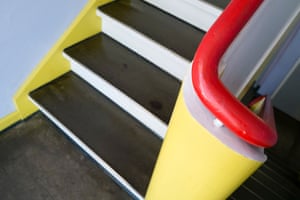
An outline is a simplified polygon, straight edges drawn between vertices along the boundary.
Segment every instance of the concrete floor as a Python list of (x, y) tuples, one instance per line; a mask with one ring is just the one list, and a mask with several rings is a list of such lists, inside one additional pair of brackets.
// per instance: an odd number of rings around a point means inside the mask
[(100, 199), (104, 200), (117, 199), (131, 199), (128, 195), (105, 174), (99, 168), (99, 167), (74, 145), (52, 124), (39, 112), (27, 120), (26, 123), (20, 123), (9, 129), (0, 135), (0, 200), (79, 200)]

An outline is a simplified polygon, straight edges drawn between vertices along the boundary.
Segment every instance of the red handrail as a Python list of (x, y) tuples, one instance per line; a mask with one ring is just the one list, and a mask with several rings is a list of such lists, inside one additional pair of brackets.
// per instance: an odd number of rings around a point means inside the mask
[(261, 4), (263, 0), (232, 0), (231, 2), (206, 34), (196, 52), (192, 67), (192, 78), (193, 86), (198, 96), (204, 105), (227, 127), (235, 133), (239, 137), (251, 144), (262, 147), (272, 147), (277, 141), (277, 134), (275, 130), (267, 125), (263, 120), (254, 114), (245, 106), (236, 99), (225, 87), (221, 82), (218, 76), (218, 65), (221, 58), (233, 40), (255, 12)]

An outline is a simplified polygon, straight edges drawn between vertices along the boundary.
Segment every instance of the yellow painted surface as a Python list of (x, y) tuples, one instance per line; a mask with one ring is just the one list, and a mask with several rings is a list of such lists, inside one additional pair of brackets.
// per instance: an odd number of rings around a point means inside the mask
[(8, 127), (9, 126), (19, 121), (20, 119), (20, 117), (19, 112), (14, 112), (6, 116), (0, 120), (0, 131), (2, 131)]
[(167, 134), (162, 147), (146, 196), (146, 200), (181, 200), (185, 199), (190, 200), (218, 200), (225, 199), (263, 163), (249, 159), (235, 152), (226, 146), (213, 136), (191, 116), (184, 102), (182, 92), (180, 92)]
[[(52, 80), (69, 71), (70, 69), (70, 65), (68, 61), (62, 56), (63, 49), (71, 45), (95, 34), (101, 31), (101, 22), (100, 18), (96, 16), (96, 8), (101, 5), (111, 2), (113, 0), (89, 0), (83, 9), (70, 26), (60, 38), (39, 64), (30, 75), (15, 95), (14, 97), (14, 101), (16, 108), (16, 113), (11, 115), (15, 117), (8, 116), (0, 120), (1, 127), (7, 127), (18, 120), (23, 119), (30, 115), (38, 109), (31, 103), (28, 97), (29, 92)], [(13, 118), (15, 120), (9, 120)]]

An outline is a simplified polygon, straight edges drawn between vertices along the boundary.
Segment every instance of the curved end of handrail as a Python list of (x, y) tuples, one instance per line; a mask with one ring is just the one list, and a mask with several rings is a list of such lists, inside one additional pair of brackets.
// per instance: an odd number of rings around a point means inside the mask
[(263, 0), (232, 0), (231, 2), (214, 24), (206, 34), (196, 52), (192, 67), (192, 78), (193, 86), (199, 98), (206, 107), (221, 121), (238, 136), (249, 143), (256, 146), (263, 147), (272, 147), (277, 141), (277, 135), (276, 130), (272, 128), (260, 118), (253, 113), (229, 92), (221, 82), (218, 75), (218, 65), (221, 58), (231, 43), (261, 4)]

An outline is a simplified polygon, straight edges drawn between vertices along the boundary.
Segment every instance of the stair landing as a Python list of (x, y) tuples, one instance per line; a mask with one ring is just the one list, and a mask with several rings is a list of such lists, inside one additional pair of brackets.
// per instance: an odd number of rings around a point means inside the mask
[(20, 200), (24, 199), (37, 200), (92, 200), (96, 199), (103, 200), (128, 200), (132, 198), (122, 189), (106, 174), (101, 170), (99, 170), (99, 166), (85, 155), (77, 146), (70, 142), (68, 138), (46, 118), (39, 112), (23, 122), (18, 124), (0, 134), (0, 200)]

